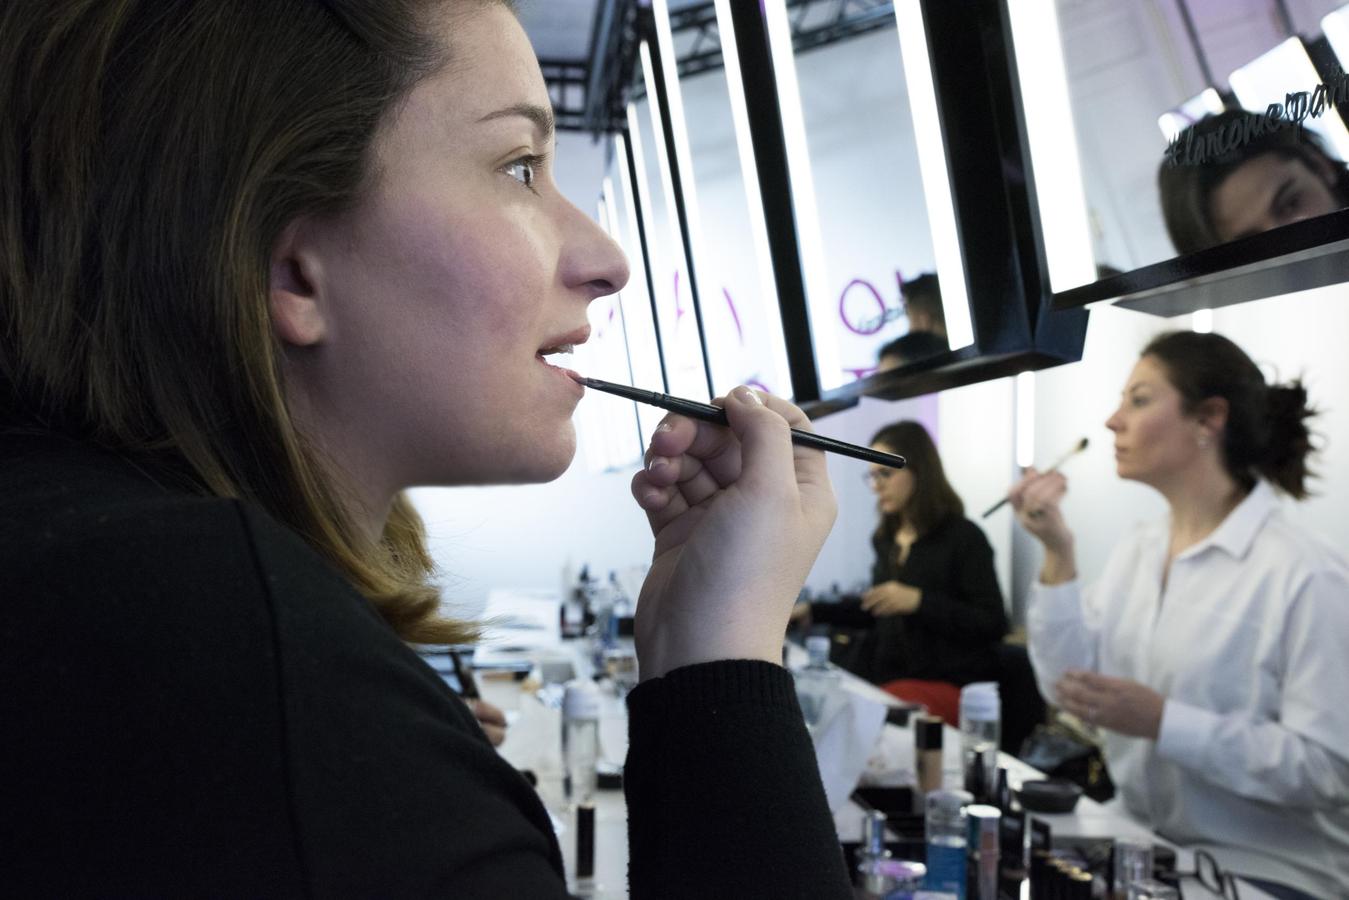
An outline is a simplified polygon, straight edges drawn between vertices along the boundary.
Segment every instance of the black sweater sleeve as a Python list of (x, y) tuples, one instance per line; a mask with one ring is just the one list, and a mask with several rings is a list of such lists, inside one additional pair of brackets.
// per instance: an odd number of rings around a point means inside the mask
[(844, 900), (852, 895), (836, 831), (828, 809), (812, 745), (801, 716), (790, 672), (769, 663), (742, 660), (688, 666), (639, 685), (629, 696), (629, 753), (624, 773), (629, 819), (631, 896), (636, 900), (651, 898), (733, 898), (760, 897)]
[(912, 616), (913, 620), (927, 630), (953, 638), (994, 641), (1000, 640), (1008, 631), (1008, 621), (994, 566), (993, 550), (982, 530), (972, 522), (963, 519), (949, 527), (950, 547), (945, 548), (955, 577), (949, 589), (924, 589), (922, 603)]
[(141, 502), (46, 525), (25, 541), (25, 556), (7, 555), (5, 602), (0, 607), (0, 712), (9, 734), (21, 735), (0, 776), (0, 882), (19, 894), (45, 896), (566, 897), (561, 858), (546, 812), (528, 783), (497, 755), (466, 707), (351, 588), (292, 532), (231, 500), (172, 499)]

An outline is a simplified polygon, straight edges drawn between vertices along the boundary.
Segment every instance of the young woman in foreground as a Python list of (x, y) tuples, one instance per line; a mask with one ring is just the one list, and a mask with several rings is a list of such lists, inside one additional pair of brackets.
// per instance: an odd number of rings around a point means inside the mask
[[(4, 5), (0, 18), (0, 516), (0, 717), (11, 737), (0, 781), (0, 883), (23, 895), (117, 895), (562, 897), (566, 891), (558, 846), (538, 796), (493, 750), (471, 713), (403, 643), (466, 640), (472, 628), (439, 617), (420, 523), (400, 491), (410, 486), (547, 481), (565, 471), (574, 452), (572, 413), (582, 390), (543, 357), (586, 338), (586, 304), (627, 281), (621, 253), (553, 184), (549, 98), (525, 34), (503, 2), (380, 0), (55, 0)], [(656, 556), (640, 601), (637, 640), (643, 683), (631, 693), (627, 786), (633, 897), (850, 897), (850, 889), (789, 673), (776, 664), (792, 603), (836, 513), (821, 454), (792, 447), (788, 426), (809, 427), (792, 405), (738, 388), (726, 400), (730, 430), (667, 417), (632, 488), (656, 532)]]

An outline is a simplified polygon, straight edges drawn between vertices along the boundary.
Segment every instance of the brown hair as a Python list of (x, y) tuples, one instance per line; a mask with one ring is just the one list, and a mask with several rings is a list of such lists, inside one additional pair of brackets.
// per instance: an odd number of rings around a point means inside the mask
[(1162, 162), (1158, 172), (1158, 188), (1168, 235), (1178, 253), (1190, 253), (1221, 243), (1213, 222), (1212, 197), (1222, 183), (1240, 167), (1256, 157), (1271, 154), (1300, 161), (1319, 178), (1327, 168), (1332, 174), (1329, 186), (1342, 205), (1349, 205), (1349, 169), (1329, 154), (1315, 134), (1298, 127), (1268, 127), (1261, 114), (1240, 110), (1229, 110), (1219, 114), (1204, 117), (1182, 131), (1176, 140), (1181, 147), (1191, 143), (1203, 149), (1211, 136), (1216, 140), (1228, 134), (1250, 134), (1250, 140), (1224, 152), (1215, 153), (1201, 164), (1174, 164), (1169, 160)]
[(896, 533), (907, 518), (920, 536), (949, 521), (964, 516), (963, 503), (948, 481), (935, 444), (924, 426), (915, 421), (903, 420), (881, 428), (871, 440), (871, 445), (882, 445), (891, 451), (905, 457), (907, 469), (914, 478), (914, 492), (902, 513), (883, 515), (873, 536), (873, 543), (879, 553), (889, 552)]
[(1221, 440), (1222, 456), (1227, 471), (1248, 491), (1254, 487), (1257, 477), (1263, 477), (1296, 499), (1307, 497), (1306, 480), (1312, 476), (1307, 459), (1314, 450), (1306, 421), (1317, 413), (1307, 405), (1307, 392), (1299, 380), (1280, 385), (1269, 385), (1251, 358), (1234, 342), (1218, 334), (1175, 331), (1157, 336), (1143, 350), (1141, 356), (1156, 358), (1165, 369), (1169, 380), (1182, 396), (1182, 410), (1190, 415), (1208, 398), (1224, 398), (1228, 407), (1226, 426)]
[(472, 627), (440, 618), (422, 522), (406, 498), (398, 497), (377, 545), (363, 537), (344, 504), (343, 476), (297, 429), (283, 392), (279, 345), (270, 326), (267, 298), (271, 249), (283, 228), (298, 217), (340, 211), (357, 203), (371, 177), (371, 143), (381, 122), (410, 87), (446, 63), (447, 49), (429, 33), (429, 0), (300, 0), (258, 3), (247, 0), (48, 0), (42, 3), (6, 3), (0, 11), (0, 248), (0, 427), (34, 427), (62, 432), (128, 454), (153, 455), (183, 471), (200, 494), (251, 500), (294, 529), (372, 602), (403, 639), (452, 643), (472, 637)]

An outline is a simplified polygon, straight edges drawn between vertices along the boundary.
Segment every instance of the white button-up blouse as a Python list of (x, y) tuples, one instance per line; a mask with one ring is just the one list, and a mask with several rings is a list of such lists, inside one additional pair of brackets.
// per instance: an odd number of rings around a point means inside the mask
[(1169, 539), (1168, 520), (1142, 525), (1114, 550), (1100, 579), (1084, 592), (1076, 581), (1054, 586), (1033, 585), (1028, 612), (1030, 652), (1042, 692), (1052, 700), (1054, 684), (1067, 669), (1082, 669), (1141, 682), (1166, 697), (1158, 741), (1104, 733), (1106, 756), (1126, 809), (1175, 843), (1208, 847), (1226, 870), (1287, 883), (1321, 897), (1349, 897), (1349, 569), (1338, 552), (1292, 525), (1282, 513), (1271, 488), (1261, 481), (1208, 538), (1177, 555), (1162, 589)]

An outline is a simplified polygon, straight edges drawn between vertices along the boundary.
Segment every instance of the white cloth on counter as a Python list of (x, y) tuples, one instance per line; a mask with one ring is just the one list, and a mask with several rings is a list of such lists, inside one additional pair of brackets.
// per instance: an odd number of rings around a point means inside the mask
[(887, 706), (875, 698), (866, 696), (844, 681), (827, 696), (817, 725), (810, 730), (830, 811), (835, 813), (844, 806), (859, 782), (885, 725)]
[(1287, 521), (1271, 488), (1261, 481), (1210, 536), (1177, 556), (1162, 588), (1169, 541), (1168, 519), (1140, 526), (1114, 550), (1100, 579), (1084, 592), (1077, 582), (1032, 586), (1028, 614), (1030, 653), (1042, 691), (1052, 699), (1056, 682), (1067, 669), (1082, 669), (1141, 682), (1167, 697), (1157, 742), (1105, 732), (1106, 756), (1125, 807), (1173, 843), (1210, 848), (1224, 869), (1290, 884), (1319, 897), (1343, 897), (1349, 882), (1349, 570), (1336, 552)]

